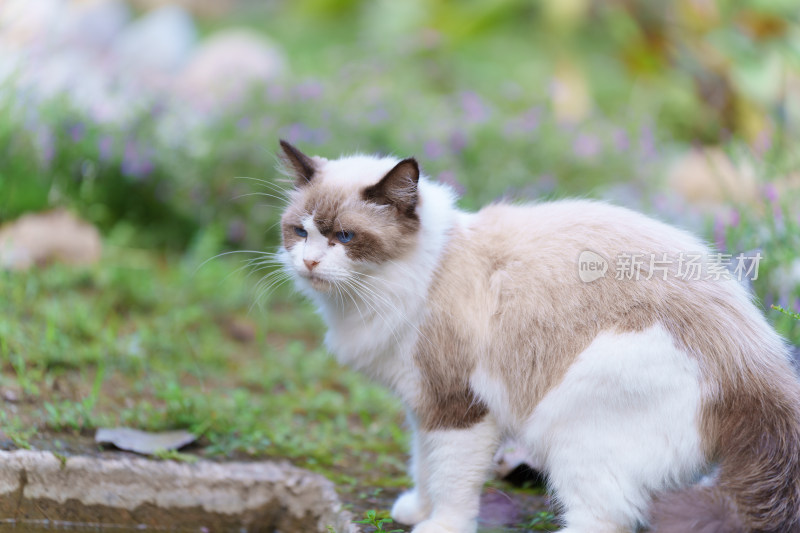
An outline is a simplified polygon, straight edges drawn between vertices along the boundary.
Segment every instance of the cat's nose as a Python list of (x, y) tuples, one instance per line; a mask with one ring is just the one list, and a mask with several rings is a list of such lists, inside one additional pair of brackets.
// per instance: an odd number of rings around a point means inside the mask
[(319, 261), (314, 260), (304, 259), (303, 261), (309, 271), (312, 271), (319, 263)]

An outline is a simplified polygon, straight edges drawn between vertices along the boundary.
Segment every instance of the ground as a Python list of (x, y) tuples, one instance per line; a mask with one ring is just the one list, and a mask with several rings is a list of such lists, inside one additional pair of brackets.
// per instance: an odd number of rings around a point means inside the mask
[[(63, 455), (98, 453), (93, 437), (96, 428), (123, 425), (149, 430), (185, 428), (201, 436), (184, 454), (216, 460), (288, 459), (299, 466), (320, 472), (335, 482), (342, 498), (359, 519), (373, 509), (385, 516), (395, 497), (408, 486), (404, 415), (398, 402), (386, 391), (339, 365), (320, 346), (322, 326), (310, 307), (286, 289), (258, 296), (258, 281), (244, 271), (236, 272), (241, 262), (224, 256), (197, 268), (206, 258), (201, 250), (183, 257), (115, 246), (112, 241), (99, 265), (90, 268), (53, 264), (23, 272), (0, 272), (1, 312), (6, 319), (0, 323), (0, 354), (3, 364), (0, 386), (2, 397), (0, 445), (3, 449), (28, 448), (50, 450)], [(498, 482), (490, 490), (507, 492), (520, 501), (522, 523), (547, 510), (541, 488), (524, 490)]]

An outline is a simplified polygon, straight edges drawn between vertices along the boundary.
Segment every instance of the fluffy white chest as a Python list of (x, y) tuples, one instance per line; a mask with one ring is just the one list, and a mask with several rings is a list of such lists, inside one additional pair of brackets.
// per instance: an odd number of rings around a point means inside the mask
[(420, 321), (424, 313), (424, 302), (402, 291), (393, 292), (386, 289), (382, 294), (363, 291), (346, 302), (329, 302), (321, 308), (328, 327), (325, 344), (341, 363), (367, 374), (394, 390), (404, 398), (416, 388), (412, 386), (414, 370), (412, 358), (419, 334)]

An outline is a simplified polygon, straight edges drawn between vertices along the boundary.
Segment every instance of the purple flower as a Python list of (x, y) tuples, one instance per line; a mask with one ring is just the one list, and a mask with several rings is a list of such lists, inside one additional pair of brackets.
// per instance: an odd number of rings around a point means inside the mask
[(251, 123), (251, 119), (248, 117), (242, 117), (237, 121), (236, 125), (237, 129), (241, 131), (246, 130), (250, 127)]
[(537, 180), (537, 186), (541, 193), (545, 194), (553, 192), (556, 188), (557, 184), (555, 177), (551, 174), (542, 174)]
[(49, 167), (55, 156), (56, 150), (56, 145), (54, 136), (50, 130), (44, 127), (38, 129), (36, 134), (35, 141), (38, 147), (44, 166)]
[(772, 133), (768, 127), (765, 127), (759, 132), (754, 141), (754, 149), (759, 155), (763, 155), (771, 149), (772, 145)]
[(445, 184), (450, 186), (457, 194), (462, 195), (466, 190), (464, 186), (459, 182), (454, 172), (448, 170), (440, 173), (437, 178), (438, 181)]
[(236, 218), (231, 220), (227, 228), (227, 239), (231, 242), (235, 243), (239, 243), (243, 241), (246, 235), (246, 225), (240, 218)]
[(98, 156), (101, 162), (105, 162), (109, 161), (113, 155), (113, 138), (108, 135), (103, 135), (98, 142)]
[(732, 209), (731, 213), (729, 226), (734, 227), (734, 228), (739, 226), (741, 217), (740, 216), (740, 212), (736, 209)]
[(630, 140), (627, 132), (623, 128), (619, 128), (614, 131), (613, 135), (613, 139), (614, 145), (618, 152), (625, 152), (629, 149), (630, 145)]
[(726, 226), (722, 217), (719, 214), (714, 216), (714, 224), (713, 229), (715, 244), (717, 250), (722, 251), (726, 250)]
[(377, 107), (369, 112), (367, 115), (367, 119), (369, 123), (375, 125), (383, 123), (387, 121), (389, 117), (388, 111), (383, 107)]
[(280, 136), (291, 143), (310, 143), (320, 145), (326, 143), (330, 137), (329, 131), (323, 128), (311, 128), (304, 124), (298, 122), (289, 125), (280, 129)]
[(486, 121), (489, 117), (490, 113), (489, 109), (478, 94), (472, 91), (463, 91), (460, 95), (461, 108), (465, 119), (468, 123), (481, 123)]
[(642, 154), (645, 159), (650, 159), (655, 158), (658, 154), (656, 146), (654, 128), (650, 125), (645, 125), (641, 128), (639, 142), (639, 146)]
[(449, 144), (450, 148), (453, 152), (457, 154), (461, 152), (468, 145), (468, 140), (463, 130), (458, 129), (452, 132), (449, 138)]
[(68, 127), (68, 134), (73, 143), (78, 143), (83, 139), (85, 132), (85, 125), (81, 122), (77, 122)]
[(267, 86), (267, 97), (268, 101), (275, 103), (282, 102), (285, 98), (286, 94), (286, 90), (284, 86), (276, 84)]
[(770, 183), (765, 185), (763, 189), (763, 193), (765, 198), (772, 203), (777, 202), (778, 196), (777, 189), (774, 184)]
[(507, 121), (504, 127), (504, 133), (509, 137), (518, 135), (519, 134), (529, 134), (535, 132), (538, 128), (540, 123), (541, 109), (536, 107), (530, 109), (518, 117), (516, 117)]
[(592, 135), (580, 133), (573, 143), (573, 151), (578, 158), (585, 159), (590, 159), (595, 157), (601, 150), (601, 144), (599, 139)]
[(306, 81), (299, 84), (295, 87), (295, 94), (301, 101), (312, 100), (317, 100), (321, 98), (324, 92), (322, 84), (316, 81)]
[(139, 179), (143, 179), (153, 172), (154, 166), (150, 156), (151, 151), (138, 146), (133, 140), (128, 140), (125, 145), (122, 164), (121, 166), (123, 175)]
[(429, 159), (433, 160), (438, 159), (444, 155), (445, 151), (444, 146), (440, 142), (433, 140), (429, 140), (424, 143), (424, 150), (425, 156)]

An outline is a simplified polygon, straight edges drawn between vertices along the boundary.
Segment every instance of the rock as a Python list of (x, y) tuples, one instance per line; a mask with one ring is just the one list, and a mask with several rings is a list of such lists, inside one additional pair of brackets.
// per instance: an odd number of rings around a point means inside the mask
[(63, 22), (65, 39), (72, 44), (88, 48), (103, 53), (131, 20), (131, 11), (127, 4), (120, 0), (96, 0), (94, 1), (83, 1), (70, 3)]
[(133, 527), (158, 526), (163, 529), (221, 531), (293, 531), (326, 532), (329, 525), (340, 533), (357, 533), (350, 514), (343, 510), (332, 483), (321, 476), (284, 463), (264, 462), (215, 463), (204, 461), (188, 464), (165, 461), (152, 461), (140, 458), (105, 458), (73, 456), (64, 460), (48, 452), (19, 450), (12, 452), (0, 451), (0, 518), (15, 518), (24, 529), (25, 521), (48, 520), (68, 520), (73, 523), (92, 523), (95, 530), (106, 524)]
[(24, 215), (19, 219), (0, 228), (0, 266), (12, 270), (24, 270), (36, 264), (42, 264), (55, 260), (76, 265), (89, 265), (97, 262), (101, 255), (102, 246), (99, 233), (95, 227), (77, 218), (66, 211), (60, 209), (45, 213)]
[(755, 169), (747, 163), (735, 164), (720, 147), (712, 147), (692, 150), (676, 162), (669, 172), (668, 180), (670, 188), (695, 205), (712, 208), (727, 202), (751, 203), (760, 199), (758, 184)]
[(118, 428), (98, 428), (95, 437), (95, 442), (103, 444), (110, 443), (120, 449), (146, 455), (151, 455), (162, 450), (177, 450), (195, 441), (198, 437), (187, 431), (148, 432), (119, 426)]
[(126, 69), (141, 76), (154, 77), (170, 75), (181, 69), (189, 59), (197, 39), (197, 32), (191, 17), (185, 10), (177, 6), (170, 5), (150, 12), (126, 27), (113, 45), (117, 61), (124, 65)]
[(215, 109), (240, 100), (253, 86), (266, 84), (282, 76), (286, 70), (286, 59), (279, 47), (264, 36), (246, 29), (233, 29), (220, 32), (202, 43), (181, 73), (175, 84), (176, 92), (182, 97), (187, 99), (201, 109)]

